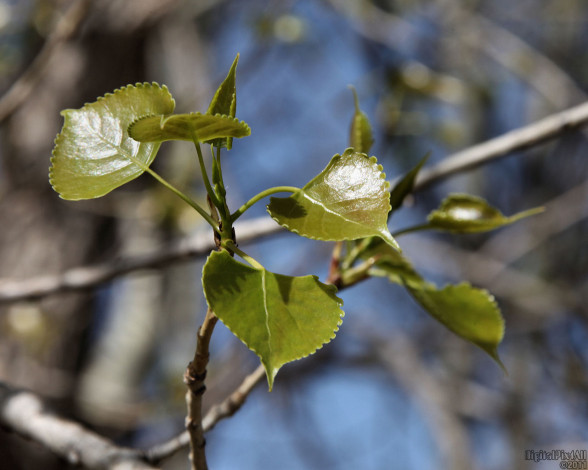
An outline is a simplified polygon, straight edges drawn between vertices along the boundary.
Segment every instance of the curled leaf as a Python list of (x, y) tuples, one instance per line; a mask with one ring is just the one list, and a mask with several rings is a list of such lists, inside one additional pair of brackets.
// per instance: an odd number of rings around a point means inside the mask
[(443, 201), (440, 208), (430, 213), (428, 217), (428, 226), (435, 229), (453, 231), (451, 232), (467, 233), (487, 231), (495, 229), (515, 222), (523, 218), (543, 212), (544, 209), (540, 207), (521, 212), (509, 217), (505, 216), (497, 209), (488, 204), (484, 199), (474, 196), (463, 194), (452, 194)]
[(182, 140), (191, 141), (195, 138), (198, 142), (205, 142), (211, 139), (223, 137), (244, 137), (250, 135), (250, 128), (246, 123), (230, 116), (195, 113), (179, 114), (167, 116), (148, 116), (137, 120), (130, 125), (128, 131), (132, 138), (140, 142), (161, 142), (169, 140)]
[(225, 251), (210, 254), (203, 270), (203, 283), (205, 295), (209, 306), (223, 323), (242, 341), (259, 356), (265, 369), (271, 391), (276, 374), (282, 365), (311, 354), (333, 339), (344, 314), (340, 308), (344, 302), (335, 295), (337, 288), (319, 282), (315, 276), (291, 277), (273, 273), (261, 268), (254, 268), (237, 261)]
[(355, 111), (352, 120), (350, 130), (350, 147), (354, 148), (358, 152), (367, 154), (374, 142), (371, 125), (367, 116), (360, 108), (357, 93), (354, 87), (350, 85), (354, 98)]
[(416, 166), (402, 177), (392, 190), (390, 196), (390, 201), (392, 208), (392, 212), (400, 208), (406, 196), (412, 192), (417, 175), (430, 156), (430, 153), (427, 153)]
[(312, 239), (337, 241), (342, 240), (350, 240), (372, 236), (379, 236), (396, 249), (399, 247), (387, 228), (387, 216), (390, 209), (388, 186), (381, 166), (377, 164), (375, 157), (368, 158), (366, 155), (348, 148), (342, 155), (335, 155), (327, 167), (318, 175), (302, 188), (287, 198), (271, 198), (267, 209), (273, 219), (289, 230)]
[(139, 143), (128, 136), (127, 128), (131, 123), (142, 116), (156, 114), (168, 114), (174, 111), (175, 103), (167, 87), (156, 84), (143, 83), (124, 87), (102, 97), (95, 102), (84, 105), (81, 109), (69, 109), (62, 111), (65, 121), (62, 129), (56, 138), (49, 175), (51, 186), (65, 199), (76, 200), (100, 197), (142, 174), (154, 159), (159, 148), (158, 143)]
[[(226, 115), (234, 118), (236, 114), (236, 105), (237, 101), (236, 94), (236, 69), (239, 58), (239, 54), (237, 54), (229, 71), (226, 77), (217, 90), (210, 104), (206, 114), (213, 115), (219, 114), (222, 115)], [(213, 145), (224, 145), (227, 149), (231, 149), (232, 145), (232, 137), (228, 137), (225, 139), (214, 139), (207, 142)]]

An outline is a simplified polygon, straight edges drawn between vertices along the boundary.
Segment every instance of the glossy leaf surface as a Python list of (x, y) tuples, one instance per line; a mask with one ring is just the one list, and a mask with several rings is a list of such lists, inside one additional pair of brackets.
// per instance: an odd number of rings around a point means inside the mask
[(268, 210), (273, 219), (289, 230), (309, 238), (332, 241), (357, 239), (372, 236), (379, 236), (392, 246), (399, 248), (387, 228), (387, 215), (390, 210), (388, 187), (382, 168), (373, 157), (369, 158), (364, 154), (348, 149), (341, 155), (335, 155), (327, 167), (304, 187), (287, 198), (271, 198)]
[(320, 283), (316, 276), (290, 277), (251, 267), (235, 260), (225, 251), (211, 253), (203, 270), (204, 291), (209, 306), (223, 323), (242, 341), (259, 356), (266, 371), (270, 391), (275, 377), (282, 365), (313, 353), (334, 337), (344, 314), (341, 308), (342, 302), (336, 295), (335, 287)]
[(142, 174), (155, 158), (159, 145), (155, 143), (140, 143), (130, 138), (127, 132), (128, 125), (140, 117), (152, 114), (168, 114), (174, 111), (175, 103), (167, 88), (156, 84), (143, 83), (122, 88), (78, 109), (70, 109), (62, 111), (65, 121), (62, 129), (56, 139), (49, 176), (51, 186), (65, 199), (76, 200), (100, 197)]
[(350, 130), (350, 147), (354, 148), (358, 152), (367, 154), (371, 148), (374, 141), (371, 125), (367, 116), (360, 108), (357, 93), (354, 87), (351, 87), (354, 98), (355, 111), (352, 120)]
[[(226, 115), (234, 118), (236, 115), (236, 106), (237, 102), (236, 93), (236, 69), (240, 55), (238, 53), (226, 77), (217, 90), (211, 102), (207, 111), (207, 114), (214, 115), (218, 114), (222, 115)], [(228, 137), (225, 139), (214, 139), (207, 142), (213, 145), (222, 145), (229, 149), (232, 147), (232, 137)]]
[(476, 288), (467, 283), (462, 283), (455, 285), (449, 285), (441, 289), (432, 284), (425, 281), (416, 271), (408, 259), (378, 239), (373, 239), (362, 255), (363, 259), (372, 258), (375, 262), (368, 272), (372, 276), (387, 277), (390, 281), (404, 286), (418, 303), (434, 318), (460, 337), (475, 344), (486, 352), (504, 369), (497, 352), (497, 347), (503, 338), (504, 330), (504, 321), (497, 305), (492, 295), (485, 290)]
[(250, 135), (250, 129), (247, 124), (229, 116), (194, 113), (180, 114), (168, 116), (151, 116), (138, 119), (129, 126), (129, 135), (134, 139), (140, 142), (161, 142), (169, 140), (181, 140), (192, 141), (195, 137), (197, 141), (202, 142), (221, 137), (244, 137)]
[(400, 208), (406, 196), (412, 192), (417, 175), (430, 156), (429, 152), (414, 168), (404, 175), (391, 191), (390, 197), (390, 201), (392, 208), (392, 212)]
[(430, 227), (436, 229), (462, 233), (481, 232), (495, 229), (515, 222), (523, 218), (542, 212), (544, 208), (536, 208), (521, 212), (509, 217), (505, 216), (497, 209), (488, 204), (484, 199), (466, 194), (452, 194), (443, 201), (440, 208), (430, 213), (428, 217), (428, 222)]

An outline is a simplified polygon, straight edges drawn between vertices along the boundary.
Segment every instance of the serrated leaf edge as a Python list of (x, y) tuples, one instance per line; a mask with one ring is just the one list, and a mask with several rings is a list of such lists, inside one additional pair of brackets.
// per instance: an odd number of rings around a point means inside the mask
[[(274, 380), (279, 370), (283, 366), (287, 364), (304, 358), (314, 354), (335, 338), (341, 324), (342, 324), (345, 313), (342, 308), (344, 301), (335, 295), (339, 291), (336, 287), (330, 284), (323, 284), (316, 275), (304, 275), (297, 278), (305, 278), (310, 277), (324, 286), (337, 298), (338, 308), (340, 312), (337, 324), (330, 337), (311, 352), (299, 356), (271, 370), (271, 378), (269, 372), (269, 365), (265, 363), (260, 354), (257, 350), (246, 343), (243, 338), (228, 325), (223, 322), (225, 326), (234, 335), (249, 349), (257, 355), (265, 370), (270, 392), (272, 390)], [(204, 265), (202, 273), (201, 283), (204, 284), (205, 271), (212, 252)], [(210, 304), (206, 295), (206, 291), (204, 288), (203, 292), (209, 308)], [(253, 270), (262, 271), (246, 264), (240, 263)], [(266, 303), (265, 286), (263, 287), (264, 297), (264, 304)], [(263, 270), (272, 274), (278, 274), (265, 269)], [(223, 320), (219, 317), (221, 321)]]

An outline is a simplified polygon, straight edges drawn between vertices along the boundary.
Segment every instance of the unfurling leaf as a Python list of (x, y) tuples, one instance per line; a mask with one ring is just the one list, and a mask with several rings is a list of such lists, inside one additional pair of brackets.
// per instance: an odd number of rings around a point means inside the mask
[(195, 139), (200, 142), (205, 142), (211, 139), (222, 137), (244, 137), (250, 135), (250, 128), (246, 123), (226, 115), (213, 115), (196, 113), (180, 114), (168, 116), (151, 116), (138, 119), (129, 126), (128, 132), (132, 138), (140, 142), (161, 142), (169, 140), (182, 140), (191, 141)]
[(412, 192), (417, 175), (430, 156), (430, 153), (427, 153), (416, 166), (402, 177), (392, 190), (390, 196), (390, 201), (392, 208), (392, 212), (400, 208), (406, 196)]
[(443, 201), (440, 208), (430, 213), (428, 217), (428, 224), (430, 228), (461, 233), (479, 232), (492, 230), (515, 222), (523, 218), (543, 212), (544, 209), (540, 207), (521, 212), (509, 217), (505, 216), (497, 209), (488, 204), (484, 199), (466, 194), (452, 194)]
[(327, 167), (304, 187), (287, 198), (271, 198), (268, 210), (273, 219), (289, 230), (309, 238), (329, 241), (350, 240), (373, 236), (379, 236), (394, 248), (400, 249), (387, 228), (387, 216), (390, 208), (388, 185), (381, 167), (374, 158), (348, 148), (342, 155), (335, 155)]
[(406, 284), (407, 289), (419, 304), (424, 308), (435, 318), (459, 336), (473, 343), (485, 351), (506, 371), (498, 355), (497, 348), (504, 335), (504, 321), (493, 296), (486, 290), (474, 288), (468, 282), (455, 285), (449, 285), (439, 290), (433, 284), (423, 283), (420, 287)]
[[(213, 115), (219, 114), (222, 115), (226, 115), (234, 118), (236, 115), (236, 105), (237, 101), (236, 94), (236, 69), (239, 58), (239, 54), (237, 54), (229, 71), (226, 77), (217, 90), (210, 104), (206, 114)], [(207, 142), (213, 145), (224, 145), (227, 149), (231, 149), (232, 145), (232, 137), (228, 137), (225, 139), (214, 139)]]
[(54, 189), (62, 198), (73, 200), (96, 198), (102, 196), (142, 174), (153, 161), (159, 148), (159, 143), (140, 143), (130, 138), (126, 130), (132, 122), (145, 115), (173, 113), (175, 103), (167, 87), (156, 84), (143, 83), (122, 88), (78, 109), (70, 109), (62, 111), (65, 121), (62, 129), (55, 141), (49, 176), (50, 182)]
[(364, 260), (370, 258), (375, 262), (368, 272), (372, 276), (387, 277), (390, 281), (404, 286), (416, 301), (433, 317), (454, 333), (484, 350), (505, 370), (497, 352), (497, 347), (503, 338), (504, 330), (504, 321), (493, 296), (485, 290), (475, 288), (466, 282), (455, 285), (449, 285), (441, 289), (423, 279), (415, 270), (408, 259), (378, 239), (372, 239), (361, 256)]
[(319, 282), (316, 276), (290, 277), (251, 267), (236, 261), (225, 251), (210, 254), (203, 270), (203, 283), (205, 295), (209, 306), (220, 320), (242, 341), (259, 356), (265, 369), (271, 391), (276, 374), (282, 365), (311, 354), (333, 339), (344, 314), (340, 308), (343, 303), (335, 294), (336, 288)]
[(372, 146), (374, 141), (371, 126), (367, 115), (361, 111), (357, 94), (355, 88), (351, 86), (354, 98), (355, 111), (352, 120), (350, 130), (350, 146), (358, 152), (367, 154)]

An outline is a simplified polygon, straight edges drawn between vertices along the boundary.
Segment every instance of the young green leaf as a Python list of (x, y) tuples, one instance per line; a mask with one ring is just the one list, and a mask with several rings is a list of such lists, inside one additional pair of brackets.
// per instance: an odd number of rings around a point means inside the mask
[(394, 211), (400, 208), (406, 196), (412, 192), (417, 175), (430, 156), (430, 153), (427, 153), (415, 167), (403, 176), (399, 182), (393, 188), (390, 195), (390, 200), (392, 211)]
[(455, 285), (449, 285), (441, 289), (430, 283), (426, 282), (414, 268), (407, 258), (378, 239), (373, 238), (361, 255), (362, 259), (372, 258), (375, 262), (367, 273), (372, 276), (387, 277), (390, 281), (404, 286), (416, 301), (433, 317), (454, 333), (484, 350), (504, 369), (497, 352), (497, 346), (501, 342), (504, 332), (504, 322), (499, 309), (493, 297), (485, 290), (478, 289), (465, 282)]
[[(218, 114), (222, 115), (226, 115), (234, 118), (236, 115), (236, 105), (237, 101), (236, 96), (236, 69), (239, 58), (239, 54), (237, 54), (229, 71), (226, 77), (217, 90), (208, 108), (207, 114), (214, 115)], [(225, 139), (214, 139), (208, 142), (213, 145), (224, 145), (227, 149), (231, 149), (232, 145), (232, 137), (228, 137)]]
[(203, 286), (208, 305), (222, 322), (242, 341), (259, 356), (266, 371), (269, 387), (271, 391), (275, 376), (282, 365), (311, 354), (333, 339), (344, 314), (340, 308), (343, 303), (335, 294), (336, 288), (319, 282), (316, 276), (291, 277), (273, 273), (261, 268), (254, 268), (238, 262), (225, 251), (210, 254), (203, 270)]
[(128, 131), (132, 138), (140, 142), (161, 142), (169, 140), (182, 140), (191, 141), (195, 138), (198, 142), (203, 142), (220, 137), (244, 137), (250, 135), (250, 128), (246, 123), (225, 115), (213, 115), (197, 113), (177, 114), (169, 116), (148, 116), (137, 120), (130, 125)]
[(419, 287), (412, 285), (405, 285), (413, 298), (435, 318), (453, 332), (476, 345), (487, 353), (506, 371), (498, 355), (497, 348), (504, 335), (504, 321), (494, 298), (488, 291), (475, 288), (466, 282), (455, 285), (450, 285), (438, 290), (433, 284), (424, 283)]
[(158, 143), (139, 143), (129, 137), (127, 131), (128, 125), (142, 116), (156, 114), (168, 114), (174, 111), (175, 103), (167, 87), (156, 84), (143, 83), (124, 87), (102, 97), (95, 102), (84, 105), (81, 109), (70, 109), (62, 111), (65, 120), (62, 130), (56, 137), (49, 175), (50, 182), (55, 191), (64, 199), (76, 200), (100, 197), (142, 174), (154, 159), (159, 148)]
[(354, 98), (355, 111), (352, 120), (350, 130), (350, 146), (358, 152), (367, 154), (372, 146), (374, 141), (371, 126), (367, 116), (360, 108), (357, 93), (354, 87), (350, 85)]
[(304, 187), (287, 198), (271, 198), (268, 210), (273, 219), (289, 230), (309, 238), (332, 241), (357, 239), (372, 236), (379, 236), (396, 249), (400, 249), (387, 228), (387, 215), (390, 210), (388, 187), (382, 168), (374, 158), (348, 148), (342, 155), (335, 155), (327, 167)]
[(482, 198), (464, 194), (452, 194), (443, 201), (440, 208), (430, 213), (428, 217), (428, 226), (433, 229), (444, 230), (461, 233), (467, 233), (487, 231), (495, 229), (515, 222), (523, 218), (543, 212), (544, 209), (540, 207), (521, 212), (509, 217), (504, 216), (499, 210), (491, 206)]

